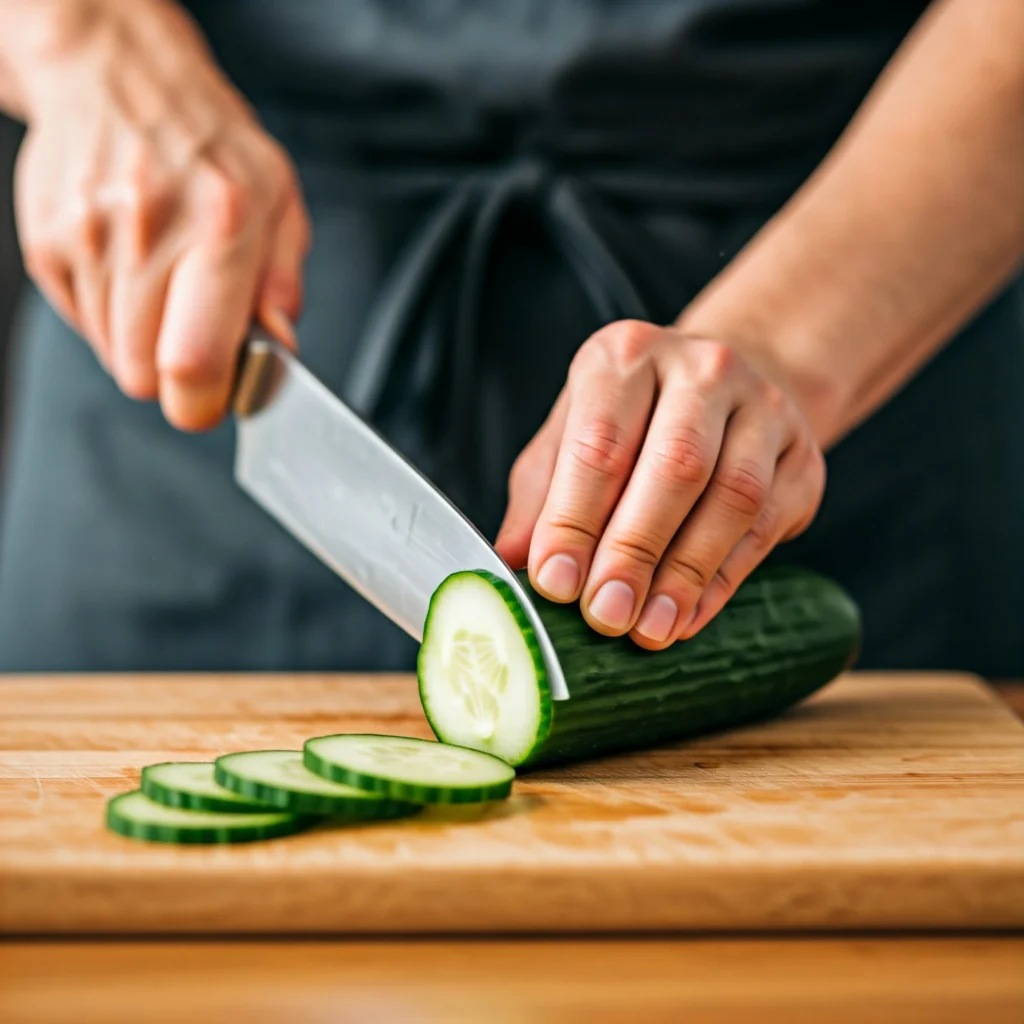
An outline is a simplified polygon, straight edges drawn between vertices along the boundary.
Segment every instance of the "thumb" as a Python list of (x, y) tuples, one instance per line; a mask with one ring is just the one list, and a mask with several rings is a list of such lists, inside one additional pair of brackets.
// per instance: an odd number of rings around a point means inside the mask
[(303, 269), (311, 238), (309, 219), (301, 199), (296, 192), (287, 202), (271, 241), (267, 263), (259, 291), (256, 308), (257, 318), (264, 328), (293, 350), (297, 348), (294, 325), (300, 313), (303, 299)]
[(547, 420), (515, 462), (509, 478), (509, 499), (506, 513), (495, 542), (495, 549), (513, 569), (524, 568), (527, 562), (534, 529), (541, 513), (551, 484), (566, 417), (567, 400), (563, 391)]

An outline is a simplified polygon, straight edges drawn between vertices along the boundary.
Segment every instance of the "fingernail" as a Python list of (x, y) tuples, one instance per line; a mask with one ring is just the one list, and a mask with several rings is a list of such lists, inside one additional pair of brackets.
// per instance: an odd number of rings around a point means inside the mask
[(637, 631), (653, 641), (661, 643), (669, 639), (673, 632), (678, 614), (678, 607), (675, 601), (669, 596), (663, 594), (655, 597), (647, 602), (636, 626)]
[(680, 629), (680, 636), (685, 637), (687, 633), (697, 618), (699, 609), (699, 606), (694, 608)]
[(565, 554), (557, 554), (548, 558), (541, 567), (537, 575), (538, 586), (546, 595), (555, 600), (570, 601), (575, 597), (580, 581), (580, 569), (575, 559)]
[(635, 602), (634, 592), (628, 584), (618, 580), (611, 580), (602, 585), (590, 603), (589, 610), (592, 617), (611, 629), (620, 630), (627, 627), (631, 619)]

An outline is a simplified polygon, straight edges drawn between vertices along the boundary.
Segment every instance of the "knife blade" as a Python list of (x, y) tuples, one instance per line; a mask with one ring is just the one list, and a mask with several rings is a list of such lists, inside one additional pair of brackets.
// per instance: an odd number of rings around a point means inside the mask
[(530, 599), (512, 570), (465, 515), (434, 485), (353, 410), (327, 388), (290, 351), (259, 330), (253, 330), (243, 349), (233, 400), (237, 439), (234, 473), (237, 484), (327, 566), (413, 638), (420, 642), (431, 595), (446, 577), (457, 570), (486, 569), (506, 581), (518, 598), (536, 633), (554, 700), (569, 699), (568, 688), (551, 640)]

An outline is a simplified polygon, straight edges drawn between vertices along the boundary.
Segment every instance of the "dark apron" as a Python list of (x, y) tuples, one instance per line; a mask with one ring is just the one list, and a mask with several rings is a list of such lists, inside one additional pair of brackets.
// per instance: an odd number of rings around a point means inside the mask
[[(550, 409), (575, 350), (598, 326), (623, 316), (669, 322), (786, 199), (827, 151), (922, 8), (923, 1), (877, 5), (733, 0), (541, 0), (537, 2), (214, 0), (191, 4), (223, 65), (297, 161), (315, 226), (300, 339), (305, 362), (332, 388), (365, 413), (492, 536), (503, 514), (507, 469)], [(415, 645), (281, 530), (232, 483), (232, 424), (202, 437), (174, 432), (153, 405), (128, 401), (38, 296), (31, 295), (22, 318), (16, 409), (0, 543), (0, 670), (283, 670), (408, 669)], [(812, 530), (776, 554), (829, 572), (852, 590), (866, 612), (862, 667), (947, 667), (1010, 675), (1024, 673), (1021, 632), (1024, 500), (1024, 300), (1019, 282), (996, 301), (881, 412), (831, 453), (827, 500)]]

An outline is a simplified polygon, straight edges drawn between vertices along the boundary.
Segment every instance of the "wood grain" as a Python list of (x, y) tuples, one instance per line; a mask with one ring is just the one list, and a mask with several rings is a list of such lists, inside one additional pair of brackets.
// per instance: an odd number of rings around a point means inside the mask
[(702, 1024), (855, 1024), (1018, 1024), (1024, 1017), (1024, 938), (801, 938), (747, 938), (572, 940), (197, 942), (39, 942), (0, 947), (0, 1018), (7, 1024), (211, 1024), (243, 1021), (247, 1024), (452, 1024), (562, 1024), (566, 1022), (647, 1024), (698, 1021)]
[(379, 933), (649, 931), (688, 929), (1014, 928), (1024, 924), (1024, 728), (984, 684), (964, 676), (847, 676), (776, 722), (656, 751), (523, 776), (506, 805), (427, 812), (417, 820), (358, 827), (322, 827), (299, 837), (235, 848), (178, 848), (134, 842), (104, 832), (104, 800), (135, 785), (141, 765), (171, 758), (196, 760), (255, 746), (296, 746), (309, 735), (357, 728), (428, 736), (412, 680), (402, 677), (37, 678), (0, 680), (0, 931), (23, 933)]

